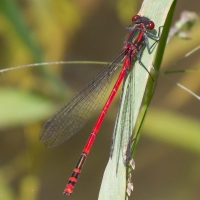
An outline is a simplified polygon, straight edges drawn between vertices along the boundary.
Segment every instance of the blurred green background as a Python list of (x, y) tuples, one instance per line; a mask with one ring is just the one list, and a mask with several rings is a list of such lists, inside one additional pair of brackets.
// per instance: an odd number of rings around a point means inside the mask
[[(37, 139), (44, 122), (64, 103), (96, 74), (103, 67), (99, 65), (48, 65), (29, 68), (24, 68), (0, 73), (0, 200), (44, 200), (65, 199), (70, 197), (63, 196), (62, 192), (94, 123), (100, 108), (96, 112), (80, 132), (69, 140), (56, 148), (48, 149)], [(0, 69), (32, 63), (58, 61), (84, 60), (89, 61), (110, 61), (122, 48), (126, 33), (125, 27), (131, 23), (131, 18), (140, 8), (142, 1), (112, 1), (88, 0), (84, 1), (76, 0), (47, 0), (38, 1), (32, 0), (0, 0)], [(129, 199), (179, 199), (183, 200), (190, 199), (196, 200), (200, 198), (200, 125), (199, 121), (200, 113), (199, 101), (175, 85), (178, 82), (200, 95), (199, 71), (191, 73), (181, 73), (165, 76), (161, 76), (158, 80), (156, 91), (149, 109), (135, 156), (136, 168), (133, 174), (134, 191)], [(106, 117), (97, 140), (89, 156), (80, 179), (70, 199), (97, 199), (103, 173), (109, 157), (109, 151), (114, 122), (118, 106), (119, 93)], [(200, 24), (198, 20), (189, 33), (190, 39), (184, 40), (176, 37), (172, 38), (167, 46), (161, 70), (165, 70), (171, 66), (171, 69), (199, 69), (200, 58), (198, 52), (175, 64), (184, 54), (200, 44)], [(174, 22), (179, 19), (180, 13), (184, 10), (199, 12), (200, 4), (198, 0), (178, 1), (174, 17)]]

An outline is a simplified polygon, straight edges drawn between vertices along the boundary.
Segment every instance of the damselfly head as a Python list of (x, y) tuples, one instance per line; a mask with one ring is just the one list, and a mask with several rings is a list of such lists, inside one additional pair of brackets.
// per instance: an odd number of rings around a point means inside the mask
[(145, 17), (143, 17), (139, 15), (134, 15), (132, 18), (133, 25), (134, 24), (143, 24), (145, 27), (146, 28), (150, 30), (153, 30), (155, 25), (154, 26), (154, 22)]

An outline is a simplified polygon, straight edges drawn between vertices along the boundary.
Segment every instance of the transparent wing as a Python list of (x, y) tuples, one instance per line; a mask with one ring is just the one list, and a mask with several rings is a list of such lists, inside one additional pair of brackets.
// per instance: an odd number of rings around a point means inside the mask
[[(131, 152), (131, 146), (133, 127), (133, 107), (134, 97), (133, 93), (134, 88), (132, 88), (133, 82), (132, 71), (131, 73), (127, 73), (127, 75), (124, 80), (123, 89), (121, 96), (120, 104), (119, 109), (120, 111), (122, 108), (122, 113), (118, 112), (118, 114), (115, 125), (116, 127), (119, 122), (121, 126), (118, 126), (119, 130), (115, 127), (112, 140), (110, 156), (112, 157), (114, 149), (115, 147), (117, 163), (117, 167), (118, 169), (118, 165), (120, 154), (121, 151), (123, 154), (123, 158), (125, 166), (126, 165), (130, 157)], [(125, 82), (129, 82), (126, 86)], [(115, 141), (117, 141), (116, 145)], [(116, 133), (118, 132), (119, 134)]]
[(133, 117), (134, 97), (133, 92), (134, 94), (134, 88), (132, 88), (133, 84), (133, 73), (130, 73), (129, 76), (129, 83), (128, 85), (124, 103), (123, 111), (122, 112), (121, 131), (121, 142), (120, 146), (122, 149), (124, 163), (127, 165), (129, 160), (130, 160), (131, 154), (131, 147), (133, 128)]
[(39, 137), (40, 141), (44, 142), (47, 147), (53, 147), (59, 145), (73, 135), (82, 128), (83, 125), (87, 122), (89, 118), (102, 101), (109, 87), (112, 75), (118, 66), (120, 61), (124, 58), (124, 50), (119, 55), (114, 58), (112, 62), (107, 65), (93, 78), (91, 82), (87, 85), (78, 93), (67, 103), (60, 108), (44, 125)]

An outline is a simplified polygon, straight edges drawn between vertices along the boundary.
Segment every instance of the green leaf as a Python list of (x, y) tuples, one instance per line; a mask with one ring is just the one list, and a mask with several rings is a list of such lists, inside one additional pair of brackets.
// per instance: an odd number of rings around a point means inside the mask
[[(117, 147), (114, 150), (112, 159), (110, 159), (105, 170), (101, 187), (98, 200), (122, 200), (126, 198), (126, 167), (123, 162), (122, 153), (117, 151)], [(140, 15), (145, 16), (151, 19), (156, 25), (155, 29), (158, 30), (159, 27), (164, 25), (166, 18), (174, 0), (165, 0), (159, 1), (149, 0), (145, 0), (139, 13)], [(137, 123), (136, 122), (142, 102), (146, 87), (148, 78), (148, 73), (141, 66), (138, 62), (136, 62), (134, 71), (133, 73), (133, 81), (134, 85), (132, 87), (134, 90), (135, 99), (134, 97), (133, 116), (133, 121), (131, 122), (133, 126)], [(172, 16), (173, 11), (171, 11), (171, 15), (168, 18), (167, 27), (163, 27), (165, 32), (162, 36), (158, 45), (150, 55), (146, 48), (142, 55), (142, 61), (145, 65), (148, 70), (151, 70), (152, 64), (157, 71), (161, 62), (163, 53), (165, 46), (168, 31)], [(121, 130), (120, 118), (123, 107), (122, 105), (119, 114), (119, 120), (118, 118), (115, 127), (116, 133), (116, 137), (115, 146), (119, 146), (120, 138)], [(147, 109), (149, 103), (151, 99), (151, 95), (153, 90), (154, 82), (153, 84), (151, 79), (149, 82), (148, 89), (151, 91), (145, 100)], [(125, 87), (123, 88), (124, 94), (125, 96), (127, 88), (125, 82)], [(115, 158), (119, 155), (119, 160), (117, 163)], [(156, 56), (156, 51), (159, 47), (159, 52)], [(150, 39), (150, 45), (154, 42)], [(174, 3), (172, 8), (176, 7)], [(122, 100), (125, 99), (123, 95)], [(118, 170), (116, 174), (116, 169)], [(122, 151), (122, 149), (119, 150)]]
[(20, 90), (7, 88), (0, 88), (0, 114), (1, 112), (0, 119), (0, 128), (12, 127), (13, 126), (22, 125), (28, 123), (32, 123), (40, 120), (45, 118), (51, 114), (55, 110), (55, 106), (54, 106), (45, 99), (37, 95)]

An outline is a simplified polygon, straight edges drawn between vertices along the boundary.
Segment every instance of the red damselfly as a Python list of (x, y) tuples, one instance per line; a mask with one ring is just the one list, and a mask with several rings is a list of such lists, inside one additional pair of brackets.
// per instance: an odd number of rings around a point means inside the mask
[(123, 50), (93, 78), (91, 82), (87, 85), (67, 103), (56, 112), (45, 124), (41, 132), (39, 137), (40, 141), (44, 142), (47, 147), (52, 147), (56, 146), (60, 144), (79, 131), (89, 118), (93, 112), (101, 102), (107, 91), (113, 74), (116, 70), (118, 66), (120, 66), (123, 61), (123, 66), (116, 82), (100, 114), (83, 149), (83, 150), (77, 164), (74, 169), (72, 174), (69, 179), (63, 193), (68, 195), (72, 194), (75, 185), (81, 172), (83, 166), (89, 153), (93, 143), (109, 107), (119, 87), (125, 76), (128, 72), (130, 68), (134, 63), (135, 60), (138, 60), (145, 70), (149, 73), (145, 66), (141, 61), (141, 53), (146, 46), (150, 54), (150, 49), (148, 38), (149, 37), (157, 41), (158, 41), (159, 37), (159, 32), (158, 36), (153, 32), (150, 31), (154, 29), (154, 22), (147, 18), (139, 15), (134, 15), (132, 18), (132, 24), (126, 28), (131, 31), (130, 32), (125, 43)]

